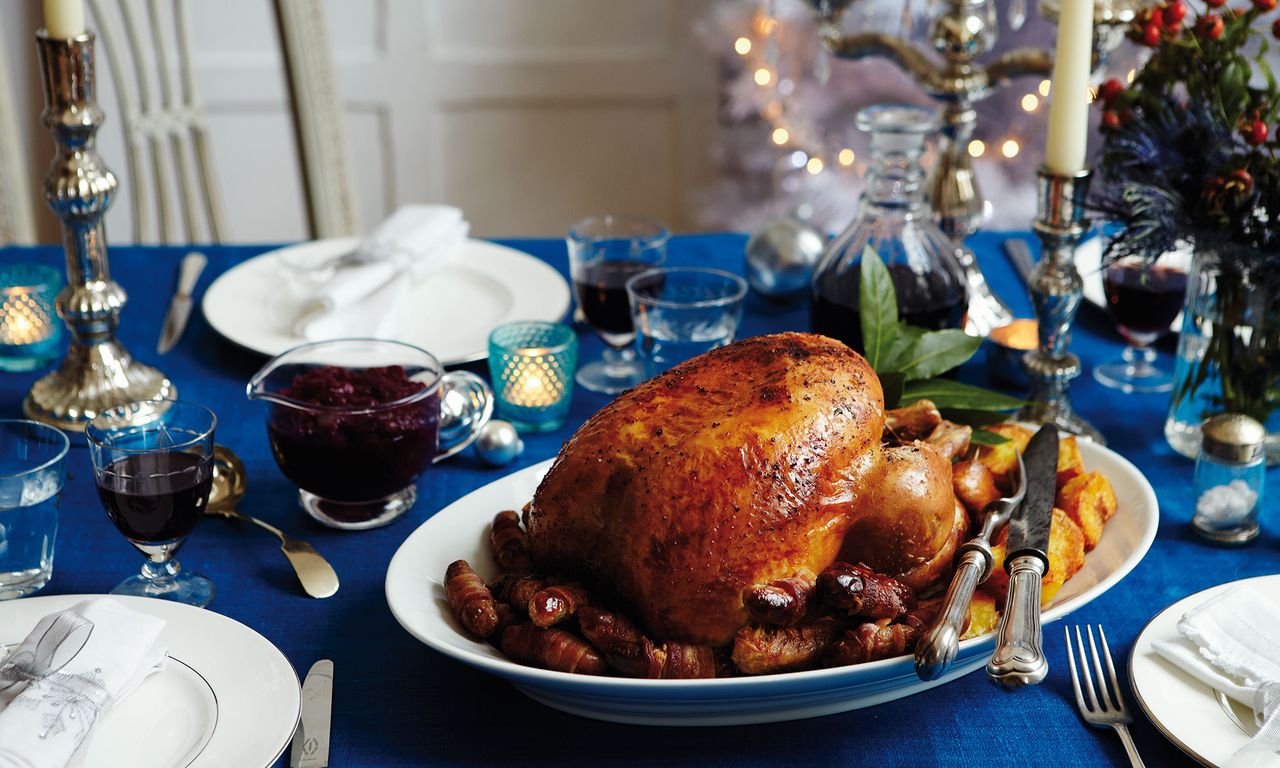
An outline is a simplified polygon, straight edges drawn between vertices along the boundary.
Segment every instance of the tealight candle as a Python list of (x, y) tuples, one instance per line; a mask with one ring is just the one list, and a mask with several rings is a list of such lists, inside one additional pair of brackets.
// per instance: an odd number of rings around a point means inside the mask
[(39, 368), (50, 362), (57, 356), (62, 336), (62, 324), (56, 313), (55, 302), (62, 278), (61, 272), (53, 268), (34, 265), (13, 265), (0, 268), (0, 369), (10, 371), (27, 371)]
[(577, 339), (571, 328), (559, 324), (529, 321), (509, 323), (495, 329), (489, 337), (489, 365), (499, 416), (509, 421), (521, 432), (549, 431), (558, 428), (567, 417), (577, 360)]

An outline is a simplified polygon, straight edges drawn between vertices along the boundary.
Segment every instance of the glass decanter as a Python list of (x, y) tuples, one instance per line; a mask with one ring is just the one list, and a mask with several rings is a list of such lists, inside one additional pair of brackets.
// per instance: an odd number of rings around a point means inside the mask
[(940, 127), (935, 112), (921, 107), (906, 105), (877, 105), (858, 111), (856, 125), (871, 134), (871, 158), (860, 209), (849, 227), (831, 243), (815, 271), (812, 283), (811, 325), (815, 332), (841, 340), (859, 352), (863, 350), (859, 305), (862, 254), (867, 245), (877, 252), (888, 268), (896, 290), (900, 320), (926, 329), (963, 328), (968, 294), (964, 274), (955, 254), (957, 247), (932, 220), (923, 187), (925, 172), (920, 163), (926, 139)]

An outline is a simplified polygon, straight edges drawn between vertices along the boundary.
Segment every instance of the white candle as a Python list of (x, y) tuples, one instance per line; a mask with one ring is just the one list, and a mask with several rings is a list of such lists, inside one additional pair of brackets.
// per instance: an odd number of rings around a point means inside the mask
[(50, 39), (67, 39), (77, 37), (85, 32), (84, 11), (83, 0), (43, 0), (45, 30)]
[(1071, 176), (1084, 169), (1085, 163), (1088, 127), (1089, 91), (1089, 76), (1092, 66), (1093, 16), (1094, 0), (1062, 0), (1060, 6), (1056, 52), (1052, 76), (1052, 84), (1045, 166), (1053, 173)]

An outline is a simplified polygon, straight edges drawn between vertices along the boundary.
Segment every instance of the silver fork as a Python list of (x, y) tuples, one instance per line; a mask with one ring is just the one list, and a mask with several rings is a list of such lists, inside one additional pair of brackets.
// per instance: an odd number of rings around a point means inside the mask
[[(1098, 625), (1098, 633), (1102, 649), (1101, 656), (1094, 641), (1093, 628), (1090, 624), (1086, 629), (1089, 647), (1089, 656), (1098, 680), (1097, 694), (1089, 667), (1085, 660), (1084, 644), (1079, 626), (1075, 627), (1076, 643), (1079, 649), (1081, 663), (1078, 672), (1071, 636), (1071, 628), (1065, 628), (1069, 665), (1077, 706), (1084, 720), (1095, 727), (1109, 726), (1114, 729), (1121, 738), (1133, 768), (1146, 768), (1141, 758), (1127, 726), (1133, 719), (1124, 701), (1103, 628)], [(1089, 700), (1087, 705), (1082, 693), (1081, 671)], [(1102, 658), (1106, 661), (1107, 676), (1103, 675)]]

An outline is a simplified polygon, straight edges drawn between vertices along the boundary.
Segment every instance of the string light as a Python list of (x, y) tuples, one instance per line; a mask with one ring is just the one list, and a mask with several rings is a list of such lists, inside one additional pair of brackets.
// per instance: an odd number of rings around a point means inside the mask
[(1039, 107), (1039, 99), (1033, 94), (1027, 94), (1022, 97), (1021, 105), (1025, 112), (1033, 112)]
[(759, 67), (754, 74), (754, 80), (758, 86), (767, 86), (772, 80), (772, 74), (766, 67)]
[(1002, 144), (1001, 149), (1002, 154), (1007, 158), (1011, 159), (1017, 156), (1020, 149), (1019, 143), (1015, 140), (1009, 139)]
[(849, 148), (840, 149), (837, 159), (840, 165), (847, 167), (851, 166), (854, 162), (856, 158), (855, 152)]
[(772, 133), (772, 139), (774, 143), (781, 146), (786, 144), (790, 137), (789, 131), (783, 127), (776, 127)]
[(806, 168), (810, 174), (817, 175), (824, 169), (824, 163), (819, 157), (811, 157), (806, 164)]
[(980, 140), (971, 140), (967, 147), (969, 155), (974, 158), (979, 158), (985, 153), (986, 147), (984, 142)]
[(746, 37), (738, 37), (734, 43), (734, 48), (737, 53), (744, 56), (748, 54), (752, 49), (752, 43), (750, 39)]
[(1135, 81), (1136, 75), (1136, 69), (1130, 69), (1126, 75), (1126, 79), (1129, 84), (1131, 84)]
[(1045, 79), (1039, 83), (1038, 90), (1041, 97), (1048, 97), (1051, 89), (1051, 80)]

